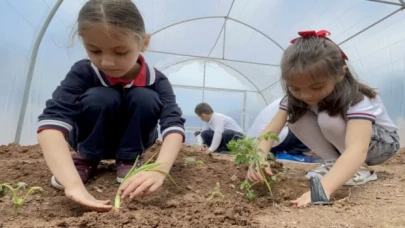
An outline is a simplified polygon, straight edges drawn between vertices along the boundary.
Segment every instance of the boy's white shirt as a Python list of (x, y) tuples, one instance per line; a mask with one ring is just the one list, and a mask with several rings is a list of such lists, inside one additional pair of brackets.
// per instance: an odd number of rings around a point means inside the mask
[(214, 131), (214, 134), (211, 145), (209, 149), (213, 153), (219, 146), (222, 139), (222, 133), (226, 130), (232, 130), (244, 134), (244, 133), (241, 127), (237, 124), (235, 120), (234, 120), (230, 117), (223, 114), (214, 112), (211, 117), (210, 121), (208, 123), (208, 128)]

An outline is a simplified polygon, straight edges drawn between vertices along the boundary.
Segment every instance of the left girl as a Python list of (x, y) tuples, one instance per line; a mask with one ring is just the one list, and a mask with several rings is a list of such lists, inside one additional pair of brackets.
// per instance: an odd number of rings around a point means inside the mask
[[(163, 164), (158, 169), (169, 172), (184, 139), (184, 120), (180, 109), (176, 102), (172, 87), (166, 76), (146, 63), (144, 58), (140, 53), (147, 49), (151, 38), (145, 31), (143, 18), (132, 0), (88, 0), (81, 9), (78, 18), (78, 33), (82, 40), (89, 58), (76, 62), (61, 83), (53, 93), (52, 98), (46, 102), (46, 107), (39, 117), (38, 139), (48, 166), (53, 175), (51, 182), (54, 187), (64, 189), (66, 196), (88, 208), (99, 211), (108, 211), (113, 207), (106, 201), (96, 200), (86, 189), (84, 185), (96, 171), (101, 159), (115, 158), (117, 166), (117, 181), (121, 182), (134, 163), (135, 159), (143, 154), (158, 138), (157, 127), (159, 120), (163, 141), (162, 147), (156, 161)], [(142, 172), (129, 179), (119, 190), (123, 199), (127, 196), (133, 197), (152, 192), (161, 186), (165, 176), (158, 172)], [(67, 137), (70, 145), (77, 153), (71, 156), (65, 137)]]

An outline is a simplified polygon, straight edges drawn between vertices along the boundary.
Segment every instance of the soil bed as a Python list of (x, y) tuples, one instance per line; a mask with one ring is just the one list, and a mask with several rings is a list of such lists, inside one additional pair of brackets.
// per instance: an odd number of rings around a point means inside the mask
[[(44, 190), (43, 194), (32, 196), (20, 210), (20, 215), (14, 217), (9, 194), (0, 200), (0, 227), (159, 227), (399, 227), (405, 224), (404, 212), (405, 208), (405, 169), (405, 149), (401, 151), (385, 165), (375, 167), (380, 180), (359, 187), (343, 188), (333, 195), (334, 204), (330, 206), (313, 206), (309, 208), (299, 209), (290, 206), (288, 201), (298, 197), (310, 188), (304, 176), (306, 171), (316, 166), (312, 165), (285, 164), (277, 169), (285, 173), (273, 186), (274, 200), (268, 200), (265, 185), (255, 187), (257, 198), (253, 203), (240, 193), (239, 186), (246, 174), (246, 168), (235, 166), (228, 156), (213, 156), (202, 153), (190, 146), (183, 147), (170, 174), (181, 188), (180, 191), (167, 179), (162, 187), (150, 196), (129, 202), (124, 201), (122, 210), (118, 213), (113, 212), (103, 213), (88, 212), (68, 200), (61, 191), (50, 186), (50, 174), (38, 145), (25, 147), (12, 144), (6, 146), (0, 146), (0, 182), (15, 185), (19, 182), (24, 182), (31, 186), (41, 186)], [(113, 200), (118, 186), (115, 182), (115, 166), (113, 161), (105, 161), (99, 167), (99, 172), (86, 186), (96, 198)], [(209, 198), (218, 181), (223, 198)], [(205, 165), (184, 162), (185, 157), (191, 157), (204, 162)], [(148, 156), (160, 150), (160, 145), (156, 144), (148, 152)]]

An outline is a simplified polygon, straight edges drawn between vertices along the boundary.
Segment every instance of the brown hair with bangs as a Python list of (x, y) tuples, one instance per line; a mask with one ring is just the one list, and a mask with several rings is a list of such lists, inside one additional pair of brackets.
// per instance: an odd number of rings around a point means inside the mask
[(127, 35), (132, 36), (137, 39), (140, 40), (144, 39), (146, 35), (144, 21), (140, 12), (134, 3), (130, 0), (88, 0), (81, 9), (79, 13), (78, 20), (78, 34), (81, 35), (83, 31), (97, 23), (102, 23), (107, 31), (113, 26), (121, 29), (120, 33), (121, 32)]
[[(348, 68), (345, 74), (344, 67), (346, 63), (342, 55), (342, 52), (338, 46), (330, 40), (322, 37), (313, 36), (308, 38), (297, 38), (294, 43), (289, 46), (284, 53), (281, 63), (281, 78), (283, 88), (286, 93), (286, 97), (288, 105), (287, 108), (289, 123), (294, 123), (308, 111), (308, 105), (304, 102), (294, 97), (289, 90), (286, 82), (293, 77), (298, 77), (304, 74), (308, 74), (312, 77), (331, 77), (337, 82), (332, 92), (323, 100), (318, 105), (319, 112), (326, 111), (331, 117), (340, 114), (345, 119), (348, 108), (362, 100), (366, 96), (370, 98), (375, 98), (377, 94), (372, 88), (356, 80)], [(344, 73), (344, 78), (341, 80), (339, 79)]]

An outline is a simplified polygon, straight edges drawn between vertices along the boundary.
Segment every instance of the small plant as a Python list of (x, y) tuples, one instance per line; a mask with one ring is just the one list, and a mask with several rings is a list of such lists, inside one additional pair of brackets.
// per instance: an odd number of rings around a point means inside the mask
[[(267, 141), (270, 139), (278, 141), (280, 137), (271, 132), (269, 132), (264, 135), (257, 138), (254, 137), (235, 140), (231, 140), (227, 145), (230, 150), (230, 154), (236, 155), (235, 159), (235, 163), (239, 165), (239, 164), (243, 164), (248, 165), (252, 164), (255, 171), (259, 170), (260, 173), (263, 178), (268, 190), (271, 198), (273, 196), (272, 190), (266, 176), (264, 173), (263, 169), (269, 166), (267, 162), (268, 154), (269, 153), (271, 154), (271, 152), (264, 152), (262, 149), (258, 149), (257, 146), (263, 139)], [(274, 155), (269, 157), (274, 158)]]
[[(139, 155), (135, 161), (134, 165), (124, 178), (120, 185), (120, 187), (125, 183), (128, 178), (140, 172), (145, 171), (154, 171), (162, 173), (166, 175), (172, 182), (177, 188), (180, 188), (173, 179), (170, 174), (162, 170), (154, 169), (158, 166), (162, 164), (163, 163), (150, 163), (154, 156), (151, 157), (148, 161), (138, 168), (137, 169), (137, 164), (139, 159)], [(117, 194), (115, 197), (114, 206), (114, 210), (118, 213), (121, 205), (121, 197)]]
[(251, 188), (258, 182), (256, 182), (252, 184), (250, 184), (246, 179), (245, 181), (241, 183), (240, 188), (242, 190), (246, 192), (246, 194), (245, 194), (247, 198), (251, 201), (253, 201), (256, 197), (256, 195), (253, 189)]
[(9, 191), (12, 192), (12, 199), (14, 211), (14, 215), (18, 215), (18, 212), (19, 208), (23, 206), (27, 198), (30, 194), (35, 194), (43, 191), (44, 190), (40, 187), (31, 187), (26, 194), (22, 198), (18, 196), (18, 191), (19, 193), (20, 189), (24, 189), (27, 187), (27, 183), (19, 182), (16, 188), (14, 188), (10, 185), (6, 183), (0, 185), (0, 198), (4, 197)]
[(206, 164), (201, 160), (197, 160), (193, 157), (185, 157), (184, 160), (185, 163), (195, 163), (197, 165), (202, 166)]
[(220, 185), (218, 181), (215, 186), (213, 191), (212, 192), (210, 197), (209, 198), (210, 201), (211, 199), (221, 197), (219, 198), (224, 198), (224, 196), (221, 192), (220, 189)]

